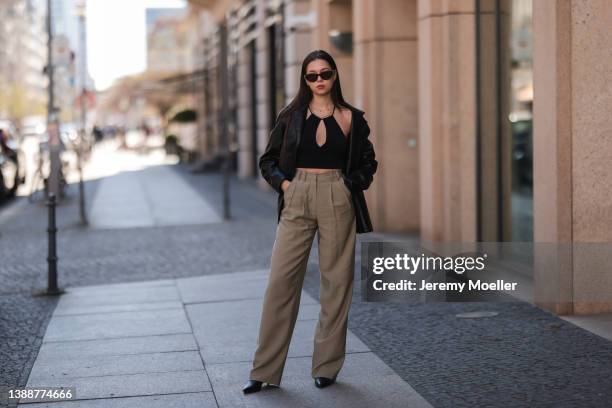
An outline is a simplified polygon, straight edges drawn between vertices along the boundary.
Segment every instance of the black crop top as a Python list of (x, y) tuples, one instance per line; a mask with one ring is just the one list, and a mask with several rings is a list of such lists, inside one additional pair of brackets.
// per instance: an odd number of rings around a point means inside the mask
[[(335, 108), (331, 115), (321, 118), (312, 113), (305, 122), (297, 151), (296, 162), (296, 167), (315, 168), (334, 168), (339, 169), (343, 168), (347, 156), (348, 140), (350, 136), (345, 136), (334, 116)], [(323, 145), (319, 146), (316, 141), (316, 131), (322, 119), (326, 128), (326, 139)]]

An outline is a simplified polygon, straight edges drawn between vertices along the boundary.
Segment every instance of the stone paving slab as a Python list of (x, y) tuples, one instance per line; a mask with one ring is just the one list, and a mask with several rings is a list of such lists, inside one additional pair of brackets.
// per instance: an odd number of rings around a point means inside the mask
[[(269, 270), (263, 270), (249, 271), (189, 278), (185, 278), (177, 280), (177, 285), (181, 298), (185, 304), (195, 303), (250, 299), (260, 299), (264, 297), (269, 275)], [(317, 303), (303, 291), (302, 296), (304, 303)]]
[(307, 357), (288, 358), (279, 389), (265, 389), (258, 393), (243, 395), (241, 387), (247, 377), (251, 367), (250, 363), (209, 364), (207, 368), (219, 406), (231, 408), (248, 407), (283, 408), (332, 407), (369, 408), (381, 407), (390, 408), (415, 408), (431, 406), (411, 387), (373, 353), (363, 353), (347, 354), (344, 365), (334, 385), (324, 389), (315, 388), (311, 373), (311, 359)]
[[(144, 373), (136, 374), (92, 377), (72, 378), (67, 381), (62, 379), (28, 380), (26, 388), (49, 387), (76, 387), (77, 399), (107, 398), (148, 395), (211, 391), (211, 386), (205, 371), (183, 371), (180, 372)], [(23, 400), (20, 404), (28, 401)]]
[(187, 351), (199, 351), (198, 346), (195, 339), (191, 333), (177, 334), (151, 336), (142, 336), (112, 339), (74, 341), (54, 342), (46, 342), (42, 344), (38, 354), (38, 359), (63, 358), (79, 358), (93, 356), (117, 356), (134, 354), (157, 353)]
[(55, 316), (82, 315), (83, 314), (97, 314), (113, 312), (123, 312), (142, 311), (166, 309), (183, 309), (183, 304), (179, 301), (161, 301), (159, 302), (131, 303), (105, 305), (83, 306), (79, 306), (77, 302), (72, 305), (66, 305), (56, 308), (53, 314)]
[[(153, 216), (157, 225), (176, 225), (221, 222), (221, 218), (207, 201), (201, 196), (170, 166), (153, 166), (140, 173), (144, 176), (142, 183), (151, 204)], [(160, 188), (161, 184), (165, 188)]]
[(153, 166), (135, 171), (125, 171), (102, 179), (90, 211), (89, 219), (91, 228), (122, 228), (145, 227), (168, 225), (188, 225), (220, 222), (221, 218), (205, 199), (192, 189), (182, 177), (169, 166)]
[(600, 313), (602, 314), (582, 315), (559, 316), (560, 318), (570, 322), (582, 328), (600, 336), (608, 340), (612, 341), (612, 313)]
[(40, 403), (35, 405), (36, 408), (131, 408), (135, 407), (158, 408), (216, 408), (217, 406), (213, 392), (195, 392), (193, 393), (158, 395), (136, 397), (129, 397), (68, 401), (49, 403)]
[(123, 355), (106, 355), (66, 358), (66, 356), (51, 356), (47, 354), (46, 358), (37, 358), (30, 377), (30, 381), (37, 382), (42, 382), (48, 379), (67, 379), (85, 377), (108, 376), (130, 374), (164, 372), (204, 370), (203, 363), (197, 351), (149, 353)]
[(69, 287), (69, 292), (76, 293), (95, 292), (109, 290), (116, 291), (147, 288), (151, 287), (172, 286), (176, 286), (176, 281), (173, 279), (157, 279), (153, 280), (121, 283), (80, 286)]
[(158, 286), (156, 287), (149, 287), (129, 289), (84, 291), (73, 291), (70, 289), (66, 289), (66, 293), (62, 295), (56, 308), (61, 310), (67, 308), (91, 306), (115, 306), (121, 304), (145, 303), (167, 301), (177, 301), (180, 299), (176, 286)]
[(191, 328), (182, 309), (165, 309), (163, 310), (155, 310), (128, 312), (116, 312), (101, 314), (58, 316), (52, 318), (48, 326), (43, 342), (58, 341), (88, 340), (110, 338), (117, 338), (135, 336), (146, 336), (167, 334), (190, 333)]

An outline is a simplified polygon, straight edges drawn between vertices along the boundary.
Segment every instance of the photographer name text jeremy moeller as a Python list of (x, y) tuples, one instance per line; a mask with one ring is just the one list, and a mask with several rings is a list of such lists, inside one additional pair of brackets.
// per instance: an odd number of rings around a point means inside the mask
[(422, 280), (419, 288), (416, 282), (404, 279), (398, 282), (384, 282), (381, 280), (375, 280), (372, 287), (376, 290), (404, 290), (413, 291), (417, 290), (434, 291), (438, 290), (443, 291), (454, 291), (463, 292), (467, 286), (467, 290), (488, 290), (492, 291), (501, 290), (516, 290), (517, 282), (509, 282), (499, 279), (494, 282), (482, 282), (479, 280), (469, 281), (466, 286), (466, 282), (427, 282)]

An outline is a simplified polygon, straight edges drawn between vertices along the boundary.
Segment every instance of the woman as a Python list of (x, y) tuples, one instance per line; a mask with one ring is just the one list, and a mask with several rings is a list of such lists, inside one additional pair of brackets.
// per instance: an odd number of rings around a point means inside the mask
[(298, 312), (303, 281), (314, 235), (318, 231), (319, 264), (321, 277), (320, 297), (321, 309), (315, 335), (311, 374), (317, 387), (322, 388), (333, 383), (344, 362), (348, 315), (351, 302), (354, 275), (356, 234), (373, 231), (363, 192), (371, 184), (378, 165), (372, 144), (368, 139), (370, 130), (362, 111), (350, 105), (343, 99), (337, 67), (332, 57), (326, 51), (316, 50), (307, 55), (302, 64), (299, 92), (293, 101), (278, 115), (265, 151), (258, 162), (263, 178), (279, 193), (278, 224), (271, 260), (271, 271), (264, 299), (257, 347), (249, 379), (242, 389), (245, 394), (260, 391), (264, 383), (276, 387), (280, 385), (290, 342)]

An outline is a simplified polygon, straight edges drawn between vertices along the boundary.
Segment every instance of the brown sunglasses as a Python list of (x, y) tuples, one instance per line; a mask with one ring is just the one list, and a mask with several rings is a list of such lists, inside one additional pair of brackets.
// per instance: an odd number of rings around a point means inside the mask
[(319, 73), (309, 73), (304, 75), (304, 77), (307, 81), (312, 82), (316, 82), (319, 76), (324, 80), (328, 80), (332, 78), (335, 71), (333, 70), (327, 70)]

